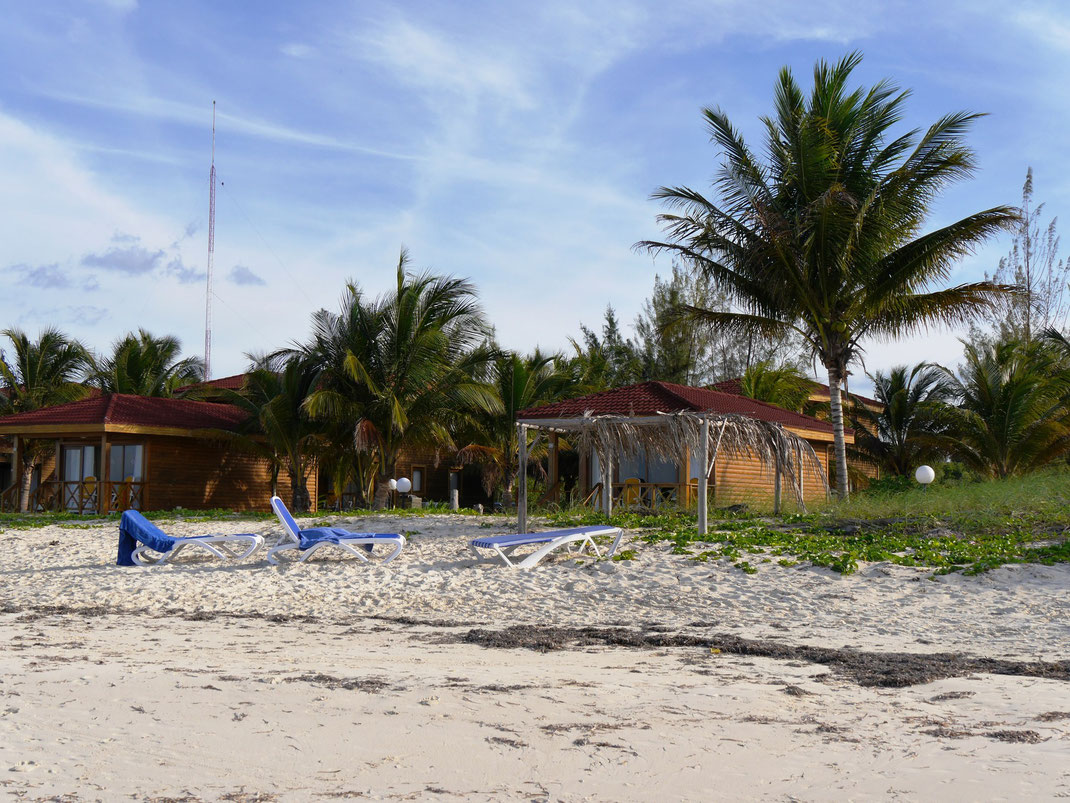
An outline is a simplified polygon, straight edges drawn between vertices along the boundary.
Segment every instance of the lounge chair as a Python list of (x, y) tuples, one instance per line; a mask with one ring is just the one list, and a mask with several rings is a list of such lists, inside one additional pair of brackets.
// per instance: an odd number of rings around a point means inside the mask
[[(198, 546), (221, 559), (244, 559), (253, 554), (263, 542), (263, 537), (255, 534), (211, 535), (184, 537), (170, 537), (135, 510), (126, 510), (120, 519), (117, 566), (142, 566), (159, 565), (168, 561), (188, 546)], [(146, 559), (148, 552), (158, 553), (159, 557), (155, 559)], [(244, 551), (232, 549), (233, 545), (240, 545)]]
[[(353, 533), (340, 528), (329, 527), (313, 528), (301, 530), (281, 499), (275, 495), (271, 500), (271, 505), (283, 528), (283, 534), (279, 541), (268, 553), (267, 558), (270, 563), (277, 564), (276, 553), (292, 549), (300, 549), (300, 561), (306, 561), (320, 548), (328, 544), (333, 544), (351, 553), (367, 563), (368, 559), (363, 552), (371, 553), (376, 545), (393, 545), (393, 549), (381, 562), (388, 563), (400, 554), (406, 542), (404, 536), (394, 533)], [(363, 551), (355, 548), (362, 547)]]
[[(600, 559), (602, 555), (593, 539), (597, 536), (614, 536), (613, 544), (604, 557), (610, 557), (616, 552), (622, 537), (622, 529), (605, 525), (583, 527), (543, 532), (493, 536), (474, 539), (470, 543), (470, 550), (481, 560), (493, 558), (480, 553), (480, 549), (493, 550), (510, 567), (526, 569), (536, 566), (542, 559), (555, 550), (564, 547), (572, 554), (572, 544), (580, 543), (579, 551), (575, 554), (581, 554), (588, 545)], [(517, 548), (530, 545), (543, 545), (535, 551), (525, 556), (518, 563), (510, 559)]]

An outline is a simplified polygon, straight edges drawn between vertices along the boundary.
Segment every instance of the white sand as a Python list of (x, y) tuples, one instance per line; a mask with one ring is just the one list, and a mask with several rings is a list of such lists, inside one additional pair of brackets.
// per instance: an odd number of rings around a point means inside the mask
[[(818, 664), (712, 654), (700, 648), (637, 650), (598, 647), (547, 653), (484, 648), (457, 642), (470, 626), (655, 624), (686, 631), (689, 623), (706, 622), (704, 630), (788, 643), (912, 652), (962, 652), (977, 656), (1065, 660), (1070, 646), (1070, 567), (1011, 567), (976, 577), (929, 578), (930, 572), (872, 563), (850, 578), (819, 569), (762, 564), (752, 577), (722, 563), (701, 563), (637, 542), (637, 561), (593, 563), (562, 559), (526, 573), (472, 561), (467, 539), (510, 529), (505, 519), (440, 517), (334, 520), (350, 529), (409, 532), (410, 544), (394, 564), (369, 567), (337, 554), (272, 568), (259, 556), (232, 566), (184, 554), (172, 565), (149, 569), (115, 567), (116, 528), (48, 528), (0, 532), (0, 734), (0, 788), (28, 799), (62, 799), (307, 800), (359, 793), (374, 799), (803, 799), (1019, 799), (1070, 795), (1070, 719), (1043, 715), (1070, 711), (1070, 682), (975, 674), (902, 689), (866, 689)], [(278, 529), (270, 522), (162, 524), (172, 534), (254, 531), (274, 542)], [(1006, 743), (986, 733), (1034, 731), (1038, 743)], [(272, 622), (275, 614), (310, 614), (315, 623)], [(441, 621), (435, 626), (374, 619), (367, 615)], [(219, 614), (204, 622), (189, 619), (198, 611)], [(101, 607), (124, 615), (91, 615)]]

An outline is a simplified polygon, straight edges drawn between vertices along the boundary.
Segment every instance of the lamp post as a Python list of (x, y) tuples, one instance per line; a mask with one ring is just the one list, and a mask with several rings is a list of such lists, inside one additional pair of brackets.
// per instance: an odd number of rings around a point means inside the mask
[(915, 471), (915, 478), (926, 490), (935, 479), (935, 471), (929, 465), (922, 465)]
[[(396, 490), (402, 495), (403, 499), (408, 495), (412, 487), (411, 481), (407, 478), (403, 477), (396, 481)], [(403, 501), (402, 507), (406, 507), (406, 505)]]

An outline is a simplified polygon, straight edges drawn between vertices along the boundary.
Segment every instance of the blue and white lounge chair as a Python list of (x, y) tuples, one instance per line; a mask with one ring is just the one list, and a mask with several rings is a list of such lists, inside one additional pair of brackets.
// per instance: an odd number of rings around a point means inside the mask
[[(613, 544), (604, 557), (610, 557), (616, 552), (622, 537), (622, 529), (609, 526), (589, 526), (584, 527), (543, 532), (492, 536), (474, 539), (470, 543), (470, 548), (480, 561), (489, 558), (478, 550), (485, 549), (493, 550), (508, 566), (524, 569), (534, 567), (545, 557), (552, 552), (564, 546), (570, 554), (581, 554), (588, 545), (600, 559), (602, 555), (593, 539), (597, 536), (614, 536)], [(529, 545), (542, 545), (536, 550), (517, 562), (510, 559), (517, 548)], [(578, 552), (572, 553), (572, 546), (575, 542), (580, 544)]]
[[(117, 566), (139, 566), (160, 565), (171, 559), (187, 546), (197, 546), (222, 559), (244, 559), (253, 554), (263, 542), (262, 536), (256, 534), (210, 535), (186, 537), (170, 537), (135, 510), (126, 510), (120, 520)], [(146, 560), (148, 552), (157, 553), (160, 557)], [(233, 550), (231, 545), (241, 545), (244, 551)]]
[[(376, 545), (393, 545), (393, 550), (381, 562), (388, 563), (400, 554), (406, 542), (404, 536), (394, 533), (353, 533), (340, 528), (329, 527), (313, 528), (301, 530), (281, 499), (275, 495), (271, 500), (271, 505), (283, 528), (283, 534), (279, 541), (268, 553), (267, 558), (270, 563), (277, 564), (276, 553), (292, 549), (300, 549), (300, 560), (304, 561), (311, 557), (316, 550), (328, 544), (333, 544), (355, 555), (363, 561), (369, 562), (364, 552), (371, 553)], [(355, 548), (363, 546), (363, 551)]]

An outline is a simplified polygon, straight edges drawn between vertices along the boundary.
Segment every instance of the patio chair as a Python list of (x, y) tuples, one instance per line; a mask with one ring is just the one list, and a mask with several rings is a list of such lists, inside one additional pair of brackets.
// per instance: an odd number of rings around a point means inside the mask
[[(605, 557), (610, 557), (616, 552), (622, 537), (622, 529), (605, 525), (583, 527), (543, 532), (493, 536), (474, 539), (470, 543), (470, 548), (479, 560), (493, 559), (493, 556), (485, 556), (479, 549), (493, 550), (509, 567), (525, 569), (534, 567), (549, 554), (563, 547), (570, 554), (583, 554), (585, 548), (589, 545), (597, 557), (603, 557), (593, 539), (597, 536), (615, 536), (612, 545)], [(518, 548), (537, 544), (539, 548), (515, 562), (515, 552)], [(579, 550), (574, 553), (572, 544), (579, 544)]]
[[(263, 542), (262, 536), (254, 534), (212, 535), (181, 537), (169, 536), (149, 521), (137, 510), (126, 510), (120, 520), (117, 566), (142, 566), (161, 565), (173, 558), (187, 546), (196, 546), (223, 560), (238, 560), (246, 558), (253, 554)], [(150, 560), (149, 552), (159, 554), (158, 558)], [(232, 549), (239, 544), (244, 551)]]
[[(268, 553), (267, 558), (270, 563), (277, 564), (276, 553), (292, 549), (300, 549), (300, 561), (306, 561), (320, 548), (329, 544), (335, 545), (349, 552), (365, 562), (369, 562), (364, 552), (372, 553), (376, 545), (393, 546), (393, 550), (383, 559), (382, 563), (388, 563), (400, 554), (406, 542), (404, 536), (394, 533), (353, 533), (340, 528), (324, 527), (301, 530), (281, 499), (274, 495), (271, 499), (271, 506), (283, 528), (283, 535), (276, 544)], [(363, 547), (361, 551), (355, 547)]]

